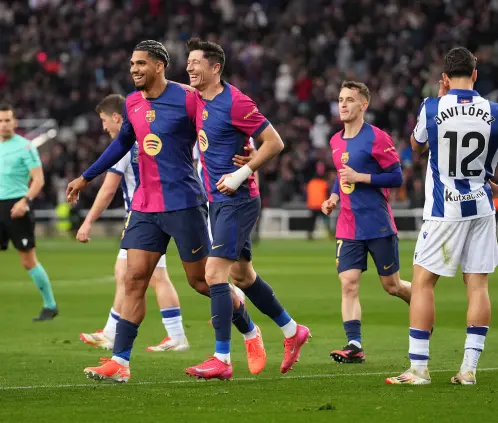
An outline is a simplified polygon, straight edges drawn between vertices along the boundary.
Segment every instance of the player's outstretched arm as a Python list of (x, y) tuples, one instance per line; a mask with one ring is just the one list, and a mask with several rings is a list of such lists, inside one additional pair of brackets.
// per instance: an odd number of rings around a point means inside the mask
[(80, 177), (72, 181), (67, 187), (66, 194), (68, 200), (71, 204), (75, 204), (79, 197), (79, 193), (84, 190), (93, 179), (109, 169), (127, 154), (129, 150), (133, 147), (135, 140), (133, 131), (130, 133), (123, 132), (124, 122), (121, 129), (121, 130), (117, 137), (107, 148), (102, 154), (97, 161), (92, 164)]
[(106, 210), (110, 204), (120, 184), (122, 177), (121, 175), (113, 172), (108, 172), (106, 176), (103, 184), (99, 190), (92, 206), (89, 212), (79, 230), (76, 237), (79, 242), (86, 243), (90, 240), (90, 234), (93, 222), (99, 219), (104, 210)]

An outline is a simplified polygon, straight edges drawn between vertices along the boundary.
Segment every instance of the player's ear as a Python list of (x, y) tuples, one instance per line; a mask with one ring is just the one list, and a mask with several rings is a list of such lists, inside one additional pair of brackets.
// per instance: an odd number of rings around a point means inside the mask
[(472, 82), (475, 83), (477, 79), (477, 69), (474, 69), (473, 73), (472, 74)]
[(122, 120), (122, 116), (119, 114), (115, 112), (113, 112), (112, 117), (113, 121), (116, 123), (120, 123)]
[(449, 87), (450, 79), (446, 73), (442, 73), (442, 76), (445, 87)]

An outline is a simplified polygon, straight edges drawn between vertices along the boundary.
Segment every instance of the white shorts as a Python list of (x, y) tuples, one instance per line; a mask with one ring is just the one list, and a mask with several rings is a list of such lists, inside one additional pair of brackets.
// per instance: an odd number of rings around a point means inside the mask
[[(158, 264), (157, 264), (156, 268), (165, 268), (167, 267), (166, 263), (166, 259), (165, 255), (162, 255), (159, 260)], [(117, 259), (127, 259), (127, 250), (125, 249), (120, 249), (118, 254)]]
[(475, 274), (480, 273), (486, 274), (493, 273), (498, 263), (498, 250), (495, 215), (463, 221), (425, 221), (421, 228), (416, 245), (413, 263), (418, 265), (437, 275), (451, 277), (455, 276), (459, 264), (463, 273)]

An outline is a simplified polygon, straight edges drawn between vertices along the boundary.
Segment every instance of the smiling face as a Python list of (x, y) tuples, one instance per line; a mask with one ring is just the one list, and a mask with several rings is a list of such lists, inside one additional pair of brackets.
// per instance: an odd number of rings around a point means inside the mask
[(190, 85), (202, 91), (208, 86), (220, 80), (220, 64), (216, 63), (210, 64), (209, 60), (204, 57), (204, 52), (201, 50), (194, 50), (189, 53), (189, 56), (187, 62), (187, 67), (186, 69), (190, 78)]
[(339, 108), (340, 118), (342, 122), (348, 123), (354, 121), (359, 118), (362, 117), (368, 106), (368, 102), (366, 98), (361, 94), (360, 94), (358, 89), (354, 88), (342, 88), (340, 92), (339, 99)]
[(133, 52), (130, 62), (130, 70), (135, 86), (137, 89), (146, 91), (153, 86), (158, 76), (164, 73), (164, 63), (161, 61), (151, 56), (148, 52), (138, 50)]

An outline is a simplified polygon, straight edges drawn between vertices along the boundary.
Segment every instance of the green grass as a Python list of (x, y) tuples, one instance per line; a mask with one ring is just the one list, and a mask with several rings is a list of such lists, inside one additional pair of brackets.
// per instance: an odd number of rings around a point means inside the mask
[[(0, 343), (0, 422), (191, 422), (294, 422), (407, 421), (451, 422), (472, 419), (481, 421), (494, 420), (498, 411), (496, 396), (498, 388), (496, 365), (498, 335), (491, 329), (479, 367), (491, 369), (478, 374), (478, 385), (471, 387), (452, 386), (448, 380), (460, 365), (465, 334), (466, 289), (460, 279), (442, 279), (436, 291), (437, 319), (435, 335), (431, 341), (433, 384), (421, 387), (387, 386), (382, 380), (388, 375), (398, 374), (407, 368), (408, 308), (400, 299), (390, 297), (382, 290), (372, 264), (362, 279), (363, 328), (367, 362), (362, 365), (338, 365), (329, 360), (329, 350), (343, 346), (345, 342), (340, 313), (340, 288), (335, 269), (334, 244), (328, 241), (264, 241), (255, 250), (255, 263), (259, 272), (274, 288), (281, 301), (295, 319), (310, 327), (314, 338), (303, 349), (300, 361), (288, 376), (279, 375), (279, 367), (283, 353), (281, 332), (271, 321), (249, 305), (250, 313), (263, 332), (268, 358), (267, 368), (258, 376), (249, 375), (242, 338), (237, 333), (233, 334), (234, 379), (230, 382), (197, 382), (184, 375), (184, 368), (199, 362), (212, 352), (214, 340), (212, 328), (208, 325), (209, 301), (189, 289), (175, 248), (171, 248), (168, 257), (169, 271), (181, 297), (183, 318), (192, 349), (184, 353), (146, 353), (145, 347), (161, 341), (164, 332), (153, 293), (149, 293), (148, 312), (136, 342), (132, 359), (132, 380), (126, 385), (97, 384), (86, 379), (82, 370), (107, 354), (84, 345), (78, 338), (80, 332), (103, 328), (112, 302), (114, 285), (111, 277), (118, 244), (116, 240), (95, 240), (88, 246), (67, 240), (39, 240), (38, 255), (51, 277), (61, 314), (54, 322), (34, 323), (30, 319), (40, 311), (40, 297), (29, 277), (19, 264), (16, 252), (11, 250), (0, 255), (0, 316), (2, 324)], [(404, 241), (400, 244), (403, 279), (410, 280), (414, 243)], [(492, 299), (498, 293), (497, 278), (493, 275), (490, 285)]]

